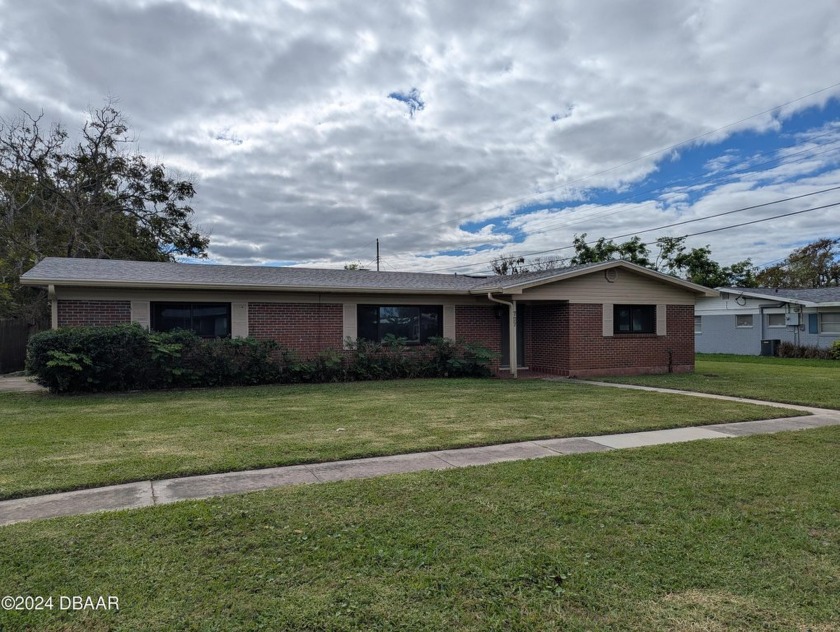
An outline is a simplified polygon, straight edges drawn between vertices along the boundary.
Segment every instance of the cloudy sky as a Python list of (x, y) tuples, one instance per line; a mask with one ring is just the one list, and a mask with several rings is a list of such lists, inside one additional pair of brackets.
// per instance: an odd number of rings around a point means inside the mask
[[(196, 181), (195, 223), (211, 237), (210, 259), (222, 263), (339, 266), (351, 261), (370, 266), (377, 236), (381, 241), (383, 270), (487, 271), (489, 260), (503, 254), (570, 256), (573, 235), (586, 232), (590, 239), (639, 233), (644, 239), (706, 232), (689, 238), (690, 246), (708, 245), (723, 264), (746, 258), (763, 265), (818, 237), (839, 236), (840, 206), (808, 211), (840, 201), (840, 191), (814, 193), (840, 185), (840, 11), (836, 0), (780, 1), (571, 1), (405, 2), (149, 0), (0, 0), (0, 117), (10, 121), (24, 109), (78, 130), (87, 111), (114, 97), (138, 138), (141, 153)], [(794, 197), (802, 198), (656, 230), (649, 229)], [(705, 231), (798, 211), (806, 212), (729, 230)]]

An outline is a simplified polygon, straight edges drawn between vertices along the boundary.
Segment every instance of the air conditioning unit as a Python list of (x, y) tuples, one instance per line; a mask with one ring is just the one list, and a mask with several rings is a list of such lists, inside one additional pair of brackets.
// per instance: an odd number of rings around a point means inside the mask
[(728, 292), (721, 292), (720, 294), (720, 298), (725, 301), (729, 300), (730, 297)]
[(785, 314), (785, 326), (799, 326), (800, 322), (800, 313), (796, 312), (797, 313), (789, 313)]

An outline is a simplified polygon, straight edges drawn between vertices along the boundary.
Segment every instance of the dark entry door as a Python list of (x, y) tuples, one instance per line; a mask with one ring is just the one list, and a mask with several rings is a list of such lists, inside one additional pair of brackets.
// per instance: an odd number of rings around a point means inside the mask
[[(506, 367), (510, 367), (510, 353), (509, 320), (507, 310), (503, 309), (500, 315), (501, 339), (501, 366)], [(517, 305), (517, 367), (525, 367), (525, 323), (524, 312), (525, 306), (521, 305)]]

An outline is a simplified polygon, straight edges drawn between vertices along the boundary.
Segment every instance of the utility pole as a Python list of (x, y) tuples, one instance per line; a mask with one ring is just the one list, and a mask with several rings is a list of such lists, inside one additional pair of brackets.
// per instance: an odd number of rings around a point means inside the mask
[(376, 242), (376, 269), (378, 273), (380, 270), (380, 251), (379, 240), (377, 237)]

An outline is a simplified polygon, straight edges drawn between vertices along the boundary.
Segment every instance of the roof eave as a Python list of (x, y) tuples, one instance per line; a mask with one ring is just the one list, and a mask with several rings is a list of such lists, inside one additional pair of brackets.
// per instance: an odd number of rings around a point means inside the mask
[(754, 292), (744, 291), (739, 289), (727, 288), (719, 288), (719, 293), (724, 292), (758, 300), (765, 300), (777, 302), (796, 304), (805, 307), (809, 307), (832, 306), (839, 303), (821, 303), (788, 297)]
[(160, 289), (183, 290), (238, 291), (328, 293), (399, 294), (426, 294), (465, 295), (469, 293), (465, 290), (449, 289), (387, 288), (364, 288), (349, 286), (301, 286), (279, 285), (272, 286), (260, 285), (226, 284), (206, 284), (184, 283), (116, 281), (99, 281), (72, 279), (21, 279), (21, 285), (41, 286), (103, 288), (126, 289)]

